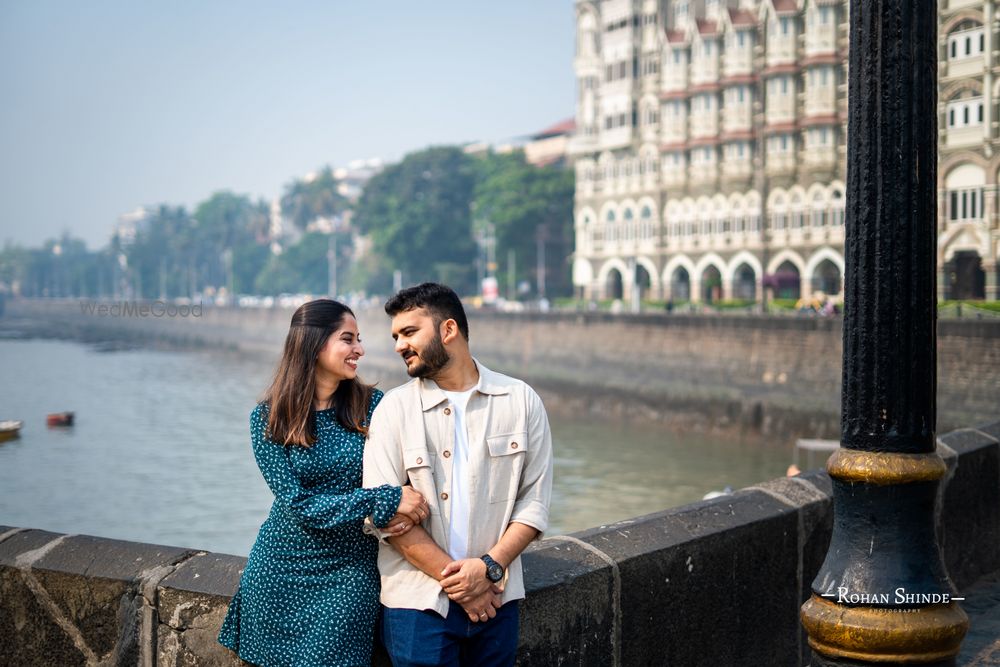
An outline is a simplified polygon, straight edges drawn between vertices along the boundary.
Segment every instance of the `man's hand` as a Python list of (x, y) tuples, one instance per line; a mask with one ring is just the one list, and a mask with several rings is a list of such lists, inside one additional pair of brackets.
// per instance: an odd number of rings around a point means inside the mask
[(491, 583), (486, 576), (486, 563), (480, 559), (470, 558), (451, 562), (441, 571), (442, 579), (438, 582), (450, 599), (464, 606), (469, 601), (481, 596), (490, 589)]
[(502, 605), (502, 601), (500, 595), (503, 591), (497, 586), (491, 584), (489, 588), (481, 595), (472, 597), (465, 603), (460, 603), (469, 618), (471, 622), (484, 622), (496, 616), (497, 611)]

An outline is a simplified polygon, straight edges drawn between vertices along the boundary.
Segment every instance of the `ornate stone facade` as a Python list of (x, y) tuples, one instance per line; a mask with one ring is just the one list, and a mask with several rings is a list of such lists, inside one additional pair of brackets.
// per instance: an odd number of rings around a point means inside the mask
[[(585, 298), (630, 298), (637, 287), (643, 297), (708, 302), (729, 299), (760, 300), (766, 286), (774, 296), (790, 298), (842, 292), (846, 157), (846, 115), (847, 3), (843, 0), (606, 0), (576, 2), (577, 131), (570, 147), (576, 170), (574, 285)], [(949, 0), (941, 4), (939, 221), (939, 297), (997, 299), (996, 266), (1000, 249), (995, 195), (1000, 156), (993, 148), (998, 139), (991, 56), (997, 28), (992, 3)]]

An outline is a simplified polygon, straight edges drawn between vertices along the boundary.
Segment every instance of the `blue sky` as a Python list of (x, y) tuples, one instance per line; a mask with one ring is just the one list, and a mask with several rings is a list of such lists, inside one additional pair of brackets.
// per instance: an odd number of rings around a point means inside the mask
[(376, 157), (392, 160), (426, 145), (483, 140), (494, 141), (531, 133), (574, 114), (573, 9), (571, 0), (383, 2), (332, 0), (325, 2), (133, 2), (0, 0), (0, 240), (34, 246), (67, 230), (94, 248), (105, 245), (117, 216), (140, 205), (166, 202), (190, 207), (221, 188), (272, 199), (288, 181), (326, 164), (343, 165), (354, 159)]

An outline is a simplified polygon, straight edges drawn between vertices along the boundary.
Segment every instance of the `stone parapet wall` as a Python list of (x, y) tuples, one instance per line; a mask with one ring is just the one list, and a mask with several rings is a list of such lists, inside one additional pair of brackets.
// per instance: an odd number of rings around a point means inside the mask
[[(810, 472), (798, 477), (777, 479), (726, 496), (534, 543), (524, 555), (527, 598), (522, 604), (520, 665), (804, 665), (809, 651), (797, 615), (828, 547), (832, 518), (831, 483), (824, 472)], [(235, 665), (238, 661), (214, 640), (246, 559), (222, 554), (0, 526), (0, 665)], [(939, 450), (950, 468), (939, 515), (939, 534), (949, 572), (960, 590), (1000, 567), (1000, 422), (949, 433), (939, 438)]]

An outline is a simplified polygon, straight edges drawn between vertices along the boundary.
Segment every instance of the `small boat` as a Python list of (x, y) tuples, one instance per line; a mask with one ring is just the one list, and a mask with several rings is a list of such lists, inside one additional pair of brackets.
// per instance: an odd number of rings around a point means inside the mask
[(74, 412), (61, 412), (59, 413), (52, 413), (47, 415), (46, 422), (49, 427), (59, 427), (72, 426), (74, 422)]
[(17, 420), (4, 420), (0, 422), (0, 442), (14, 439), (19, 437), (19, 432), (23, 425), (23, 421)]

